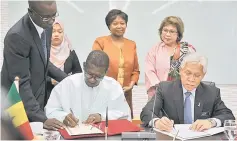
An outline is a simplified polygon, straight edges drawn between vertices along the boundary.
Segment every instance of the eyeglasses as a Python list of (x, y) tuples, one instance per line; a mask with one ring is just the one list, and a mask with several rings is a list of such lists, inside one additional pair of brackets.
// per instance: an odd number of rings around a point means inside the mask
[(89, 79), (93, 78), (97, 81), (102, 81), (104, 77), (105, 76), (101, 76), (99, 77), (95, 75), (89, 74), (89, 73), (85, 71), (84, 73), (87, 78)]
[(29, 8), (29, 11), (33, 12), (39, 16), (41, 18), (43, 22), (47, 22), (51, 20), (55, 20), (54, 19), (59, 16), (59, 15), (58, 11), (57, 13), (54, 13), (56, 14), (52, 17), (47, 18), (43, 17), (35, 11), (34, 10)]
[(86, 70), (87, 66), (86, 68), (86, 62), (83, 62), (83, 66), (85, 77), (87, 77), (89, 79), (93, 78), (97, 81), (102, 81), (102, 80), (104, 77), (106, 73), (106, 72), (102, 75), (104, 76), (97, 76), (93, 74), (88, 73), (87, 68)]
[(85, 76), (89, 79), (93, 78), (97, 81), (102, 81), (103, 77), (104, 79), (104, 75), (102, 76), (97, 76), (93, 74), (88, 73), (84, 67), (84, 72)]
[(165, 29), (163, 29), (162, 32), (163, 33), (168, 34), (166, 33), (175, 34), (177, 33), (177, 31)]

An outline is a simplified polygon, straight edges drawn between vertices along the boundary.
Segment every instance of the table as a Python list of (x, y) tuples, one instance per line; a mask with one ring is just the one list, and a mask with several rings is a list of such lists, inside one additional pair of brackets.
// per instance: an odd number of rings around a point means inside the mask
[[(193, 139), (194, 140), (219, 140), (217, 141), (224, 140), (228, 140), (225, 136), (225, 134), (224, 133), (221, 133), (211, 136), (201, 138)], [(156, 135), (156, 140), (173, 140), (173, 138), (169, 136), (155, 131), (157, 136)], [(81, 140), (105, 140), (105, 137), (92, 137), (90, 138), (84, 138)], [(108, 136), (108, 140), (121, 140), (121, 135), (116, 135), (114, 136)], [(151, 129), (146, 128), (144, 132), (148, 131)], [(64, 139), (62, 138), (61, 138), (62, 140)]]
[[(212, 136), (200, 138), (194, 139), (195, 140), (219, 140), (217, 141), (224, 140), (229, 140), (225, 137), (224, 133), (219, 133), (221, 134), (217, 134)], [(173, 140), (173, 138), (169, 136), (159, 133), (157, 133), (157, 139), (155, 140)], [(109, 135), (108, 140), (121, 140), (121, 135), (118, 135), (114, 136), (110, 136)], [(105, 140), (105, 138), (103, 137), (95, 137), (91, 138), (84, 138), (81, 140)]]
[[(223, 133), (219, 133), (221, 134), (218, 134), (211, 136), (201, 138), (193, 139), (194, 140), (218, 140), (219, 141), (224, 140), (228, 140), (225, 136), (225, 134)], [(158, 133), (157, 131), (157, 140), (173, 140), (173, 138), (167, 135), (165, 135), (161, 133)]]

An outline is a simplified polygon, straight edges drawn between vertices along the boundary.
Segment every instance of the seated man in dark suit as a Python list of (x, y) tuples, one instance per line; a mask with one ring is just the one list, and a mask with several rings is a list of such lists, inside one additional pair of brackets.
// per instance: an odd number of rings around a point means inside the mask
[[(145, 126), (150, 126), (154, 125), (155, 128), (166, 131), (171, 131), (173, 127), (173, 124), (192, 124), (190, 129), (197, 131), (202, 131), (214, 127), (223, 126), (224, 120), (230, 120), (235, 119), (233, 115), (231, 110), (226, 107), (220, 96), (220, 89), (214, 86), (208, 85), (201, 82), (206, 73), (207, 67), (207, 60), (205, 57), (201, 56), (196, 53), (193, 53), (186, 56), (183, 61), (180, 68), (180, 77), (182, 78), (175, 81), (165, 81), (158, 84), (156, 89), (156, 93), (153, 97), (146, 105), (143, 109), (141, 113), (141, 119)], [(165, 111), (166, 115), (162, 117), (158, 116), (160, 111)]]

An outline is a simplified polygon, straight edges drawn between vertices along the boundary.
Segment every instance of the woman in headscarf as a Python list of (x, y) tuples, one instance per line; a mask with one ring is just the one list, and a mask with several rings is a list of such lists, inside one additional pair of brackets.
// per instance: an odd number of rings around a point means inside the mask
[[(56, 20), (53, 25), (53, 28), (51, 41), (50, 60), (54, 65), (69, 75), (82, 72), (82, 69), (79, 61), (75, 51), (72, 49), (71, 44), (68, 38), (64, 32), (64, 27), (62, 23), (60, 21)], [(50, 95), (51, 91), (53, 88), (57, 83), (54, 79), (50, 78), (48, 79), (47, 88), (48, 96)]]

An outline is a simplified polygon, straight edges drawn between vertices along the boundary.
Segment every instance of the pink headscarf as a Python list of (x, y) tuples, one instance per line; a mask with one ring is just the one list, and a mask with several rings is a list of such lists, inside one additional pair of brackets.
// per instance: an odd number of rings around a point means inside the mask
[[(64, 68), (64, 64), (67, 58), (69, 57), (71, 49), (71, 44), (68, 38), (64, 32), (63, 39), (62, 43), (58, 46), (55, 46), (51, 45), (50, 57), (50, 61), (57, 67), (61, 69), (63, 72)], [(64, 27), (62, 23), (60, 21), (56, 20), (55, 21), (53, 25), (58, 24), (60, 25), (63, 31), (64, 31)]]

